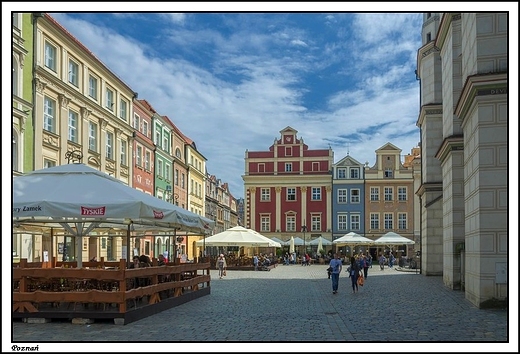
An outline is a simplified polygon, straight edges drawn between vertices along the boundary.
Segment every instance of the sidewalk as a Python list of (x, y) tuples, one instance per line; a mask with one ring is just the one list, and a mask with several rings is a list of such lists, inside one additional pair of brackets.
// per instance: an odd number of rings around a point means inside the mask
[[(42, 324), (13, 323), (13, 341), (42, 343), (48, 341), (153, 342), (157, 341), (178, 342), (217, 342), (228, 341), (243, 342), (332, 342), (493, 342), (491, 351), (500, 351), (498, 342), (508, 342), (508, 313), (504, 310), (480, 310), (464, 299), (464, 293), (457, 291), (452, 291), (442, 285), (442, 277), (426, 277), (418, 274), (390, 269), (380, 270), (379, 266), (369, 269), (365, 285), (354, 295), (345, 265), (340, 276), (338, 294), (332, 294), (332, 287), (326, 273), (327, 265), (315, 265), (304, 267), (297, 265), (279, 266), (268, 271), (228, 271), (226, 278), (218, 279), (217, 270), (211, 270), (211, 294), (171, 309), (123, 326), (101, 322), (88, 325), (74, 325), (69, 322), (54, 322)], [(420, 346), (414, 343), (407, 351), (419, 351)], [(343, 344), (338, 350), (349, 351)], [(479, 343), (478, 349), (486, 348), (485, 344)], [(40, 344), (40, 351), (47, 346)]]

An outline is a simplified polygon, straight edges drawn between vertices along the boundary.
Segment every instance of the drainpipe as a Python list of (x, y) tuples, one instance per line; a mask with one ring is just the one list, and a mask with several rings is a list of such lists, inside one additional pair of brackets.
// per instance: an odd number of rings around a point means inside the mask
[[(423, 211), (422, 196), (419, 196), (420, 206), (420, 221), (419, 219), (420, 227), (419, 233), (420, 239), (419, 247), (420, 257), (420, 265), (419, 274), (422, 274), (423, 265), (422, 258), (423, 260), (422, 247), (423, 236), (422, 225), (422, 217)], [(422, 134), (422, 127), (419, 127), (420, 131), (420, 143), (419, 141), (420, 146), (421, 160), (420, 172), (421, 186), (423, 185), (423, 157)], [(419, 91), (420, 89), (419, 98), (419, 106), (421, 112), (422, 106), (422, 90), (421, 79), (418, 74), (418, 70), (415, 70), (416, 80), (419, 81)]]

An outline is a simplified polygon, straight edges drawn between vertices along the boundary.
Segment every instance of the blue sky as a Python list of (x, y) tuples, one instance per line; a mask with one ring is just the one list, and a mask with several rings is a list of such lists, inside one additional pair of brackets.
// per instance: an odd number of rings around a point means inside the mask
[[(68, 8), (58, 5), (50, 6), (51, 15), (144, 99), (148, 100), (160, 114), (168, 116), (184, 134), (196, 142), (198, 149), (207, 159), (206, 167), (209, 173), (229, 184), (231, 193), (238, 198), (243, 196), (244, 155), (246, 150), (252, 151), (267, 150), (282, 129), (290, 125), (311, 149), (333, 148), (336, 163), (348, 153), (358, 161), (372, 166), (375, 162), (375, 150), (389, 142), (401, 149), (404, 156), (421, 141), (416, 123), (419, 111), (419, 83), (415, 76), (417, 50), (421, 45), (422, 14), (418, 12), (399, 13), (341, 12), (355, 10), (356, 6), (346, 6), (336, 3), (320, 6), (301, 3), (304, 13), (283, 12), (296, 6), (239, 4), (232, 11), (262, 11), (258, 12), (226, 12), (226, 3), (206, 3), (210, 12), (212, 6), (217, 13), (193, 13), (199, 8), (192, 3), (171, 4), (139, 3), (128, 8), (133, 13), (62, 13)], [(385, 6), (397, 12), (400, 7), (394, 3)], [(87, 11), (96, 7), (80, 5), (79, 11)], [(361, 7), (358, 11), (375, 10)], [(114, 6), (107, 3), (106, 11)], [(151, 10), (163, 13), (144, 13)]]

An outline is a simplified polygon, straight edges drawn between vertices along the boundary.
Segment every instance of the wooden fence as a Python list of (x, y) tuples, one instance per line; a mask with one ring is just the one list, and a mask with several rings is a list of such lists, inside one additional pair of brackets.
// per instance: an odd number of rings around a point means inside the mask
[(103, 262), (103, 269), (100, 262), (83, 262), (84, 268), (74, 268), (76, 262), (56, 262), (57, 268), (47, 268), (43, 265), (32, 264), (23, 259), (13, 270), (13, 318), (40, 318), (49, 319), (58, 318), (81, 319), (113, 318), (116, 323), (128, 323), (210, 293), (210, 263), (187, 263), (131, 269), (126, 269), (126, 260), (122, 259), (118, 262)]

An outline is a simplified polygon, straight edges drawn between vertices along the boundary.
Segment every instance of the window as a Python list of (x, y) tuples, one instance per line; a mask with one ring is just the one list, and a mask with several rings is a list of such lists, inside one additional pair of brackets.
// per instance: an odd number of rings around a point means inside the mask
[(269, 232), (270, 230), (270, 217), (268, 216), (261, 216), (261, 231), (265, 232)]
[(120, 151), (121, 149), (120, 160), (120, 164), (126, 166), (127, 164), (127, 143), (125, 140), (121, 140), (121, 146)]
[(45, 66), (50, 69), (56, 72), (56, 47), (47, 42), (45, 42), (45, 49), (44, 58)]
[(142, 125), (143, 125), (143, 129), (142, 132), (144, 136), (148, 137), (148, 122), (143, 120)]
[(14, 171), (18, 171), (18, 167), (19, 163), (18, 158), (18, 145), (19, 147), (18, 140), (19, 140), (18, 133), (13, 128), (12, 133), (12, 170)]
[(351, 189), (351, 193), (350, 200), (351, 198), (351, 203), (360, 203), (360, 190), (358, 189)]
[(105, 97), (106, 102), (105, 107), (111, 111), (113, 110), (114, 100), (113, 102), (114, 97), (114, 93), (113, 92), (110, 88), (106, 88), (106, 99)]
[(156, 131), (155, 134), (155, 138), (154, 142), (156, 146), (159, 146), (160, 141), (161, 137), (160, 131)]
[(121, 99), (120, 101), (119, 116), (122, 120), (126, 121), (127, 119), (127, 103), (125, 100)]
[(112, 132), (106, 132), (106, 158), (109, 159), (113, 160), (113, 138), (114, 136)]
[(134, 129), (138, 131), (140, 131), (140, 116), (134, 113), (133, 126)]
[(43, 129), (47, 131), (55, 133), (55, 109), (56, 105), (55, 101), (49, 98), (45, 97), (44, 100), (44, 120)]
[(285, 172), (292, 172), (292, 163), (285, 163)]
[(346, 168), (339, 168), (337, 171), (337, 178), (340, 179), (346, 179)]
[(292, 147), (286, 147), (285, 150), (285, 156), (292, 156)]
[(379, 188), (377, 187), (370, 187), (370, 200), (373, 201), (379, 201)]
[(163, 166), (163, 162), (162, 160), (158, 160), (157, 163), (157, 169), (156, 173), (159, 177), (163, 177), (164, 175)]
[(287, 200), (290, 201), (295, 201), (296, 199), (296, 188), (287, 188)]
[(98, 82), (97, 78), (96, 78), (91, 75), (89, 77), (89, 96), (97, 101), (98, 95)]
[(384, 173), (384, 177), (387, 178), (393, 178), (393, 170), (389, 168), (385, 169)]
[(169, 152), (168, 143), (168, 138), (165, 133), (163, 137), (163, 142), (162, 149), (165, 151)]
[(384, 191), (385, 201), (392, 201), (393, 199), (393, 188), (391, 187), (384, 187)]
[(385, 213), (384, 216), (384, 229), (393, 229), (393, 214), (389, 213)]
[(347, 203), (347, 189), (338, 189), (338, 203)]
[(89, 123), (89, 150), (96, 152), (97, 152), (97, 124), (90, 122)]
[(296, 230), (296, 217), (294, 216), (287, 216), (286, 221), (286, 231), (289, 232), (295, 232)]
[(430, 42), (432, 39), (431, 32), (428, 32), (426, 35), (426, 42)]
[(407, 228), (407, 214), (405, 213), (398, 213), (398, 229), (402, 230), (406, 230)]
[(56, 165), (56, 161), (51, 160), (47, 159), (44, 159), (43, 167), (45, 168), (49, 168), (57, 166)]
[(317, 215), (313, 215), (312, 217), (311, 215), (311, 231), (321, 231), (321, 216)]
[(74, 86), (78, 87), (79, 65), (78, 67), (78, 64), (72, 60), (69, 59), (69, 83), (73, 84)]
[(193, 194), (193, 188), (194, 190), (193, 186), (194, 182), (193, 180), (190, 180), (190, 185), (191, 189), (190, 187), (190, 193)]
[(185, 187), (185, 175), (183, 172), (181, 175), (181, 188), (184, 189)]
[(268, 188), (261, 188), (261, 201), (270, 201), (270, 189)]
[(311, 200), (321, 200), (321, 188), (319, 187), (312, 187), (312, 193)]
[(350, 178), (353, 179), (359, 179), (360, 172), (359, 168), (351, 168), (350, 171)]
[(150, 169), (150, 159), (151, 155), (149, 151), (146, 151), (145, 154), (145, 166), (144, 164), (145, 170), (149, 171)]
[[(165, 164), (165, 179), (168, 181), (170, 181), (170, 170), (171, 166), (169, 164)], [(200, 194), (200, 188), (199, 190), (199, 196)]]
[(174, 174), (174, 184), (178, 186), (179, 184), (179, 170), (177, 169), (175, 169)]
[(351, 230), (354, 230), (359, 231), (360, 229), (360, 215), (355, 214), (350, 216)]
[(78, 141), (77, 129), (78, 125), (78, 115), (76, 112), (69, 110), (68, 119), (68, 140), (72, 142), (77, 143)]
[(398, 187), (398, 200), (401, 201), (406, 201), (407, 199), (407, 187)]
[(379, 214), (377, 213), (371, 213), (370, 216), (370, 229), (377, 230), (379, 229)]
[(347, 215), (345, 214), (338, 214), (338, 230), (343, 230), (343, 231), (347, 230)]
[(175, 152), (175, 156), (178, 158), (181, 158), (181, 152), (179, 148), (176, 148)]
[(142, 150), (143, 150), (141, 146), (137, 146), (136, 155), (136, 165), (138, 166), (142, 166)]

